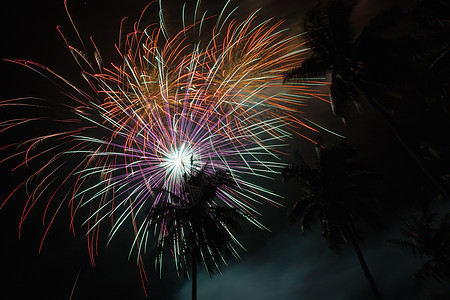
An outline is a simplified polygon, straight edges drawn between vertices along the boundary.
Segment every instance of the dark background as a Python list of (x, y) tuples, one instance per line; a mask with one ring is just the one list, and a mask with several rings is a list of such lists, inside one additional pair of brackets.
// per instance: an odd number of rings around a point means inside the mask
[[(22, 190), (11, 198), (0, 212), (2, 294), (13, 299), (70, 299), (73, 287), (73, 299), (144, 299), (144, 294), (134, 256), (127, 260), (132, 238), (125, 227), (106, 248), (101, 242), (95, 268), (91, 266), (83, 231), (79, 229), (74, 237), (69, 229), (68, 212), (62, 209), (44, 244), (41, 254), (37, 253), (46, 228), (42, 226), (42, 207), (34, 209), (27, 218), (18, 240), (18, 225), (26, 196)], [(261, 209), (263, 216), (261, 221), (273, 231), (268, 232), (247, 228), (241, 239), (248, 252), (241, 251), (243, 260), (231, 262), (221, 275), (210, 277), (202, 270), (199, 275), (199, 299), (370, 299), (371, 292), (352, 249), (345, 249), (338, 255), (329, 251), (319, 232), (313, 232), (302, 238), (297, 227), (287, 225), (286, 208), (275, 209), (266, 203)], [(408, 204), (396, 198), (408, 191), (409, 179), (420, 176), (382, 120), (367, 107), (354, 117), (350, 126), (344, 126), (332, 113), (326, 103), (311, 103), (305, 112), (311, 119), (345, 136), (360, 152), (365, 163), (384, 176), (384, 184), (380, 188), (389, 201), (396, 201), (392, 210), (382, 212), (383, 229), (372, 234), (362, 247), (375, 280), (386, 299), (412, 299), (417, 289), (409, 279), (420, 262), (409, 254), (386, 244), (387, 239), (400, 237), (400, 216), (408, 214)], [(2, 5), (1, 16), (2, 47), (0, 57), (11, 59), (21, 58), (38, 62), (55, 70), (61, 75), (77, 84), (84, 85), (78, 69), (55, 26), (59, 26), (72, 42), (77, 42), (62, 1), (13, 1)], [(120, 61), (113, 46), (117, 40), (120, 21), (125, 16), (135, 22), (148, 1), (74, 1), (69, 1), (69, 8), (83, 38), (92, 36), (105, 60)], [(33, 72), (15, 64), (1, 61), (2, 82), (1, 99), (29, 96), (44, 97), (56, 102), (62, 95), (49, 82)], [(236, 1), (240, 6), (237, 14), (243, 16), (262, 6), (262, 17), (286, 18), (286, 25), (294, 31), (300, 31), (302, 15), (316, 1)], [(150, 280), (150, 299), (190, 299), (190, 282), (177, 278), (174, 268), (169, 263), (164, 267), (162, 280), (152, 269), (149, 262)], [(8, 194), (26, 175), (27, 170), (9, 173), (13, 163), (5, 163), (1, 166), (2, 178), (1, 199), (5, 199)], [(362, 26), (368, 17), (375, 14), (383, 4), (373, 5), (371, 1), (362, 1), (354, 17), (355, 27)], [(274, 190), (288, 198), (284, 203), (288, 208), (296, 194), (295, 183), (281, 184), (281, 176), (273, 181)], [(164, 1), (170, 26), (176, 26), (180, 15), (180, 1)], [(300, 149), (310, 160), (314, 152), (313, 145), (295, 138), (286, 152), (293, 153)], [(206, 1), (205, 7), (213, 11), (221, 7), (219, 3)], [(333, 143), (340, 139), (324, 134), (324, 142)], [(1, 145), (6, 145), (13, 136), (3, 135)], [(2, 121), (7, 112), (1, 112)], [(155, 18), (152, 10), (149, 18)]]

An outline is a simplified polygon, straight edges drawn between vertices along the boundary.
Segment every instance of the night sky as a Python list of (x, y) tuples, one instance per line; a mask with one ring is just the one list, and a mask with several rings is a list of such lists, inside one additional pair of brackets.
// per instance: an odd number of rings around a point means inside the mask
[[(297, 192), (295, 182), (282, 183), (281, 174), (270, 183), (276, 192), (287, 197), (282, 208), (275, 208), (266, 203), (260, 208), (263, 215), (260, 221), (270, 228), (271, 233), (247, 226), (240, 239), (248, 251), (240, 251), (242, 260), (230, 260), (230, 265), (224, 269), (223, 275), (217, 274), (211, 277), (202, 269), (199, 273), (199, 299), (225, 299), (266, 300), (277, 299), (328, 300), (371, 299), (371, 291), (352, 248), (344, 247), (339, 255), (330, 251), (318, 228), (302, 237), (298, 225), (287, 225), (287, 210), (292, 204)], [(27, 218), (19, 239), (17, 229), (25, 198), (25, 191), (20, 191), (0, 211), (1, 251), (1, 273), (4, 279), (0, 281), (1, 293), (15, 299), (69, 299), (75, 282), (78, 277), (71, 299), (145, 299), (134, 255), (128, 262), (128, 253), (133, 236), (126, 236), (127, 224), (107, 248), (102, 238), (95, 267), (91, 266), (82, 227), (78, 229), (74, 237), (69, 229), (68, 212), (63, 209), (56, 219), (39, 255), (38, 250), (45, 229), (42, 225), (42, 207), (37, 207)], [(2, 42), (0, 58), (24, 58), (48, 66), (72, 81), (83, 84), (78, 69), (57, 30), (56, 25), (74, 41), (75, 37), (64, 9), (63, 1), (12, 1), (1, 6)], [(386, 204), (407, 192), (410, 179), (420, 175), (386, 125), (369, 107), (363, 105), (359, 114), (355, 114), (347, 127), (333, 114), (327, 103), (311, 103), (304, 113), (316, 122), (345, 136), (347, 140), (358, 149), (365, 164), (384, 176), (380, 190)], [(409, 253), (388, 245), (386, 241), (392, 238), (401, 238), (401, 218), (408, 215), (411, 207), (403, 200), (395, 203), (391, 211), (380, 209), (382, 228), (375, 231), (361, 244), (367, 263), (382, 294), (387, 299), (414, 299), (414, 295), (419, 289), (410, 278), (421, 262)], [(135, 21), (148, 1), (71, 0), (68, 5), (83, 38), (92, 36), (99, 47), (104, 60), (119, 61), (113, 45), (117, 40), (120, 20), (125, 16)], [(29, 96), (43, 97), (55, 102), (61, 95), (52, 84), (29, 70), (9, 62), (1, 61), (2, 85), (0, 99)], [(260, 6), (264, 18), (286, 19), (285, 25), (297, 33), (301, 30), (302, 18), (306, 11), (315, 1), (240, 0), (238, 14), (244, 16)], [(190, 299), (190, 281), (177, 278), (174, 266), (166, 261), (162, 280), (153, 270), (149, 260), (150, 286), (148, 290), (151, 299)], [(361, 0), (352, 20), (356, 30), (360, 27), (383, 6), (390, 5), (390, 1)], [(0, 193), (2, 199), (27, 175), (27, 170), (9, 174), (12, 163), (1, 164), (2, 183)], [(300, 150), (308, 161), (312, 161), (314, 146), (297, 137), (285, 151), (292, 154)], [(179, 16), (180, 1), (166, 0), (168, 15), (175, 19)], [(324, 133), (323, 140), (328, 144), (341, 141), (337, 137)], [(213, 11), (222, 6), (215, 1), (206, 1), (205, 7)], [(11, 137), (7, 135), (2, 138), (1, 146)], [(284, 160), (289, 162), (293, 158), (287, 155)], [(1, 119), (6, 118), (0, 110)]]

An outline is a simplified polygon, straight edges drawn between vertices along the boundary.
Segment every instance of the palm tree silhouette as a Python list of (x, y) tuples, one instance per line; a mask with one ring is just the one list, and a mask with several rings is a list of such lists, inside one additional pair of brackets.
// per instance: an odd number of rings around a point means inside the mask
[(161, 268), (163, 251), (165, 247), (169, 248), (173, 255), (178, 273), (191, 278), (192, 282), (192, 299), (197, 299), (197, 265), (202, 263), (209, 274), (221, 271), (222, 265), (226, 263), (225, 259), (232, 256), (239, 257), (234, 245), (238, 243), (233, 234), (241, 232), (240, 222), (245, 218), (252, 218), (237, 208), (220, 206), (214, 202), (218, 187), (232, 184), (226, 173), (219, 171), (212, 175), (206, 174), (205, 168), (189, 176), (185, 176), (180, 195), (176, 195), (166, 190), (160, 189), (156, 197), (168, 197), (167, 201), (159, 201), (150, 211), (147, 218), (149, 231), (160, 230), (160, 235), (152, 252)]
[(442, 218), (439, 227), (433, 227), (437, 214), (427, 213), (425, 214), (415, 215), (409, 220), (404, 221), (405, 227), (403, 232), (406, 239), (402, 240), (389, 240), (391, 244), (410, 251), (414, 254), (422, 258), (429, 259), (419, 267), (414, 274), (413, 278), (418, 279), (433, 278), (439, 281), (450, 279), (450, 213), (445, 214)]
[[(285, 75), (285, 81), (297, 79), (305, 80), (321, 78), (328, 74), (331, 74), (331, 84), (329, 89), (332, 112), (344, 120), (349, 117), (349, 107), (360, 102), (363, 98), (372, 106), (387, 123), (397, 139), (422, 171), (441, 191), (444, 196), (447, 192), (441, 183), (429, 170), (415, 147), (404, 130), (398, 126), (397, 122), (380, 100), (387, 95), (387, 86), (385, 82), (375, 80), (376, 71), (368, 67), (378, 54), (373, 41), (374, 37), (373, 32), (377, 26), (381, 26), (380, 18), (375, 18), (374, 23), (370, 25), (356, 38), (349, 25), (349, 17), (355, 5), (354, 1), (332, 1), (325, 6), (317, 6), (308, 12), (304, 27), (306, 32), (307, 42), (311, 50), (311, 56), (303, 62), (301, 66), (289, 70)], [(381, 19), (388, 20), (390, 25), (395, 20), (394, 15), (384, 15)], [(388, 63), (382, 65), (388, 67)]]
[(355, 221), (360, 220), (376, 223), (375, 215), (365, 200), (371, 195), (370, 187), (375, 175), (364, 170), (361, 165), (354, 160), (355, 151), (347, 144), (343, 143), (333, 147), (326, 148), (319, 153), (316, 168), (311, 168), (302, 161), (295, 165), (291, 165), (284, 173), (285, 179), (292, 177), (297, 177), (303, 182), (302, 195), (295, 203), (289, 214), (290, 223), (300, 221), (302, 234), (310, 231), (315, 224), (319, 223), (322, 229), (322, 235), (327, 240), (330, 249), (337, 252), (342, 244), (352, 244), (365, 275), (377, 300), (382, 299), (368, 268), (358, 243), (358, 235), (355, 228)]
[(305, 79), (319, 78), (331, 73), (332, 83), (330, 87), (331, 103), (332, 109), (335, 114), (344, 118), (348, 116), (346, 114), (349, 103), (358, 101), (360, 91), (354, 80), (358, 71), (358, 56), (357, 48), (353, 40), (353, 33), (348, 24), (348, 19), (354, 6), (354, 2), (344, 1), (334, 1), (325, 7), (319, 5), (309, 11), (306, 17), (304, 25), (307, 40), (307, 44), (311, 50), (311, 56), (303, 62), (301, 66), (289, 70), (285, 75), (285, 81), (298, 78)]

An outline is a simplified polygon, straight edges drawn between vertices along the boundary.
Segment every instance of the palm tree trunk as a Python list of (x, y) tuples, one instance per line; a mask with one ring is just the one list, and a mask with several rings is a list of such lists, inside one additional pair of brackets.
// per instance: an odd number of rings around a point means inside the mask
[(352, 223), (349, 223), (348, 227), (349, 227), (348, 231), (350, 240), (359, 260), (360, 264), (369, 283), (371, 288), (374, 295), (377, 300), (382, 300), (381, 294), (380, 293), (374, 281), (366, 263), (363, 255), (360, 249), (358, 242), (357, 242), (355, 233), (354, 228)]
[(192, 280), (192, 300), (197, 300), (197, 271), (196, 264), (195, 253), (193, 250), (192, 259)]

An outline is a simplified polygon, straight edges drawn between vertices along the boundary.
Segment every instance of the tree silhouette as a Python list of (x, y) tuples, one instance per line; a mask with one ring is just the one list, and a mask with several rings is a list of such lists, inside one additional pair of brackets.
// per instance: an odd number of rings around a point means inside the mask
[(218, 187), (232, 184), (226, 173), (218, 172), (212, 175), (206, 174), (204, 169), (192, 175), (185, 176), (180, 195), (176, 195), (166, 190), (160, 189), (155, 197), (167, 197), (165, 201), (159, 201), (150, 211), (147, 218), (149, 232), (160, 231), (159, 237), (152, 252), (161, 269), (163, 252), (164, 248), (168, 248), (174, 256), (177, 272), (192, 279), (192, 299), (197, 299), (197, 265), (203, 264), (209, 274), (221, 271), (222, 265), (226, 263), (225, 259), (232, 256), (239, 257), (237, 252), (233, 245), (238, 243), (233, 234), (241, 231), (240, 221), (252, 218), (237, 208), (220, 206), (214, 202)]
[(355, 228), (355, 221), (362, 220), (375, 224), (377, 219), (366, 201), (371, 195), (370, 186), (374, 179), (374, 175), (364, 170), (360, 164), (354, 160), (355, 152), (348, 144), (343, 144), (337, 146), (325, 148), (318, 156), (316, 168), (311, 168), (302, 161), (287, 168), (283, 174), (285, 178), (294, 177), (300, 178), (303, 184), (302, 195), (295, 203), (289, 214), (290, 223), (300, 221), (302, 234), (310, 231), (313, 225), (319, 223), (322, 229), (322, 235), (327, 241), (331, 250), (338, 251), (343, 244), (352, 244), (368, 281), (376, 298), (381, 300), (381, 296), (370, 273), (358, 243), (358, 235)]
[[(325, 6), (319, 5), (309, 11), (306, 17), (304, 26), (306, 31), (307, 43), (311, 50), (311, 56), (303, 62), (301, 66), (292, 69), (285, 74), (285, 81), (298, 79), (305, 80), (320, 78), (330, 73), (331, 79), (331, 84), (329, 88), (332, 112), (344, 120), (349, 117), (349, 107), (353, 104), (358, 104), (364, 99), (372, 106), (387, 123), (398, 140), (425, 175), (446, 195), (447, 193), (440, 179), (435, 176), (424, 163), (419, 152), (407, 133), (398, 124), (396, 120), (385, 106), (383, 100), (390, 93), (395, 93), (395, 90), (388, 90), (386, 82), (378, 80), (381, 72), (385, 75), (395, 68), (391, 66), (390, 61), (399, 61), (394, 57), (384, 62), (378, 59), (376, 64), (371, 62), (382, 52), (376, 51), (381, 47), (387, 47), (396, 45), (397, 49), (410, 49), (409, 44), (402, 41), (392, 43), (375, 37), (374, 33), (381, 25), (386, 26), (380, 19), (384, 21), (389, 20), (388, 24), (395, 22), (395, 14), (384, 14), (383, 17), (375, 18), (372, 24), (367, 26), (357, 38), (349, 25), (349, 17), (355, 5), (355, 1), (344, 1), (332, 1)], [(406, 63), (396, 68), (406, 74), (410, 73), (406, 68), (411, 65)]]
[(337, 116), (346, 117), (347, 108), (349, 103), (358, 99), (358, 88), (351, 82), (358, 68), (355, 49), (353, 42), (353, 33), (350, 29), (347, 22), (350, 14), (354, 6), (354, 2), (344, 1), (334, 1), (325, 7), (318, 5), (309, 11), (306, 17), (304, 25), (308, 45), (311, 49), (311, 56), (303, 62), (301, 66), (289, 70), (285, 75), (285, 81), (297, 78), (304, 79), (312, 79), (323, 77), (330, 73), (332, 80), (330, 88), (332, 110)]
[(428, 259), (417, 270), (412, 277), (418, 279), (433, 278), (439, 281), (450, 280), (450, 213), (445, 214), (442, 218), (439, 227), (433, 227), (437, 214), (428, 213), (426, 214), (415, 215), (409, 220), (404, 220), (405, 227), (403, 233), (406, 239), (402, 240), (389, 240), (391, 244), (410, 251), (415, 255)]

